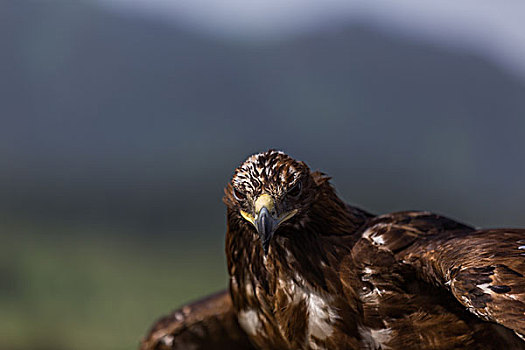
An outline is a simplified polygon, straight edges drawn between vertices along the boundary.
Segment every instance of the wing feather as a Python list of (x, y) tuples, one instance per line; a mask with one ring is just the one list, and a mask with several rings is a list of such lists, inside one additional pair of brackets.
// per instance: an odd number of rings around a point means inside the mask
[(237, 322), (237, 318), (234, 312), (230, 295), (228, 291), (223, 291), (206, 298), (185, 306), (158, 320), (153, 326), (146, 337), (142, 341), (140, 350), (191, 349), (229, 349), (233, 350), (242, 349), (253, 349), (246, 335)]
[(476, 231), (472, 228), (444, 217), (426, 212), (403, 212), (382, 216), (374, 219), (363, 233), (363, 238), (368, 239), (381, 250), (389, 250), (399, 262), (414, 269), (417, 276), (432, 284), (450, 291), (454, 297), (472, 313), (485, 320), (495, 322), (513, 330), (523, 339), (525, 331), (525, 229), (496, 229)]

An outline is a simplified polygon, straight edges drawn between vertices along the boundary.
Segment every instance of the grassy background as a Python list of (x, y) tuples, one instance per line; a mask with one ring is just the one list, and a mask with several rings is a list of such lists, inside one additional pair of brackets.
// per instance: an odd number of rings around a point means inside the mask
[(136, 348), (140, 338), (155, 319), (181, 304), (226, 286), (226, 273), (221, 234), (212, 238), (174, 241), (168, 238), (150, 240), (122, 232), (105, 232), (84, 230), (70, 227), (56, 227), (50, 224), (34, 225), (14, 223), (1, 225), (0, 266), (0, 333), (0, 349), (131, 349)]

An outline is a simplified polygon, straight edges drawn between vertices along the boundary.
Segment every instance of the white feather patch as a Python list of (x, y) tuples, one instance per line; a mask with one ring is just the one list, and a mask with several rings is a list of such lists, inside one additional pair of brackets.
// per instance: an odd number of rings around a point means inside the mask
[(337, 314), (321, 296), (313, 292), (309, 292), (307, 300), (308, 314), (308, 337), (314, 336), (317, 338), (322, 340), (328, 338), (333, 332), (333, 328), (332, 326), (335, 319), (339, 317)]
[(171, 347), (173, 344), (174, 340), (174, 336), (172, 335), (166, 335), (160, 339), (160, 342), (164, 344), (166, 346)]
[(385, 242), (384, 238), (380, 235), (376, 235), (378, 229), (386, 227), (391, 227), (391, 224), (379, 223), (369, 228), (363, 232), (362, 237), (368, 240), (373, 242), (373, 244), (378, 245), (383, 245), (386, 243)]
[(378, 236), (373, 236), (372, 239), (375, 244), (380, 245), (384, 245), (385, 243), (385, 242), (382, 236), (380, 235)]
[(253, 297), (254, 293), (253, 287), (251, 283), (249, 282), (247, 282), (245, 287), (246, 291), (246, 295), (250, 297)]
[(365, 327), (359, 327), (359, 332), (361, 336), (365, 346), (368, 349), (387, 349), (391, 348), (385, 344), (390, 340), (392, 331), (390, 328), (380, 329), (373, 329)]
[(261, 328), (261, 323), (257, 312), (252, 309), (247, 310), (242, 310), (239, 312), (238, 319), (241, 326), (248, 334), (252, 335), (256, 335)]
[(488, 283), (484, 283), (486, 284), (481, 284), (476, 286), (481, 289), (484, 293), (489, 294), (493, 294), (493, 291), (488, 287), (492, 284)]

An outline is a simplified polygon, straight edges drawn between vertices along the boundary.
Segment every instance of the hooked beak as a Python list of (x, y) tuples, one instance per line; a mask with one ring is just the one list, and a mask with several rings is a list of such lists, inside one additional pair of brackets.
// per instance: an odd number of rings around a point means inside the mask
[(255, 202), (255, 217), (241, 210), (241, 216), (254, 225), (259, 235), (265, 255), (268, 254), (269, 245), (272, 237), (278, 227), (297, 213), (297, 209), (278, 215), (275, 208), (275, 203), (272, 197), (267, 194), (262, 194)]

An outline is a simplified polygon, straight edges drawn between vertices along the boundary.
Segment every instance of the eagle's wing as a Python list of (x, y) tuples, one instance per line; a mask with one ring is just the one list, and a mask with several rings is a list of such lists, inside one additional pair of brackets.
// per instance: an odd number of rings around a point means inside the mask
[(158, 320), (141, 343), (141, 350), (188, 349), (228, 349), (232, 350), (243, 349), (253, 349), (247, 337), (238, 324), (236, 315), (234, 312), (229, 292), (223, 291), (196, 302), (185, 306)]
[(525, 229), (496, 229), (475, 231), (471, 228), (444, 217), (425, 212), (402, 212), (375, 218), (363, 233), (363, 237), (379, 248), (391, 251), (398, 261), (413, 268), (417, 275), (428, 282), (447, 290), (472, 313), (485, 320), (495, 322), (515, 331), (521, 338), (525, 337)]

